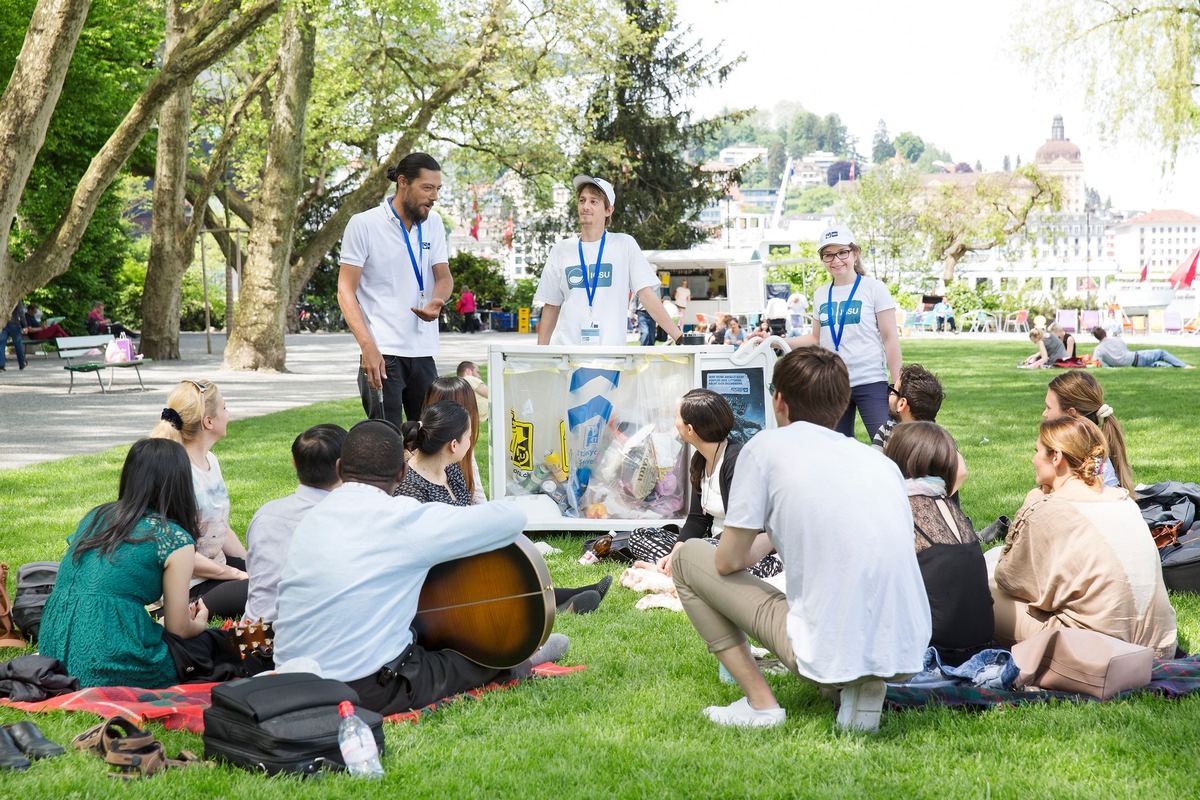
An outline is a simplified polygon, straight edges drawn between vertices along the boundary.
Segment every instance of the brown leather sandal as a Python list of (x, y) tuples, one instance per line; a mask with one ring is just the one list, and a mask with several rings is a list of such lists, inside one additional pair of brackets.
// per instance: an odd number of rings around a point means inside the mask
[(153, 775), (167, 768), (168, 763), (161, 743), (153, 739), (151, 743), (135, 750), (126, 748), (111, 749), (104, 758), (111, 768), (109, 777), (120, 780), (128, 780)]
[(138, 728), (133, 722), (122, 716), (114, 716), (77, 736), (72, 743), (75, 748), (82, 751), (91, 751), (104, 758), (113, 749), (128, 751), (135, 751), (154, 742), (154, 737), (149, 733)]
[(167, 769), (181, 769), (198, 766), (213, 767), (213, 763), (205, 761), (190, 751), (181, 751), (175, 759), (165, 757), (163, 745), (156, 740), (150, 744), (135, 751), (124, 750), (110, 751), (106, 757), (106, 761), (112, 768), (108, 776), (120, 780), (129, 780), (156, 774)]

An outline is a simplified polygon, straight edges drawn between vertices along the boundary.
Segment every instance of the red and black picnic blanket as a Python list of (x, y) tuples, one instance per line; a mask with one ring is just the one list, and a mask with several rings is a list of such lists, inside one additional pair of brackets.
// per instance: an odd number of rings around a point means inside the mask
[[(152, 720), (159, 722), (167, 729), (185, 729), (194, 733), (203, 733), (203, 712), (211, 703), (211, 683), (180, 685), (158, 690), (129, 687), (103, 687), (89, 688), (37, 702), (13, 702), (0, 697), (0, 704), (29, 712), (84, 711), (106, 718), (121, 714), (136, 723)], [(448, 703), (461, 699), (475, 699), (493, 690), (509, 688), (519, 681), (504, 684), (490, 684), (485, 687), (438, 701), (424, 708), (390, 716), (385, 719), (392, 722), (415, 721)], [(532, 677), (554, 677), (584, 670), (585, 665), (567, 666), (545, 664), (533, 668)]]
[[(986, 689), (970, 685), (924, 687), (919, 684), (888, 684), (886, 702), (892, 709), (914, 708), (930, 705), (981, 707), (1045, 702), (1053, 700), (1064, 700), (1074, 702), (1099, 701), (1091, 696), (1055, 691), (1005, 691)], [(1145, 687), (1121, 693), (1109, 699), (1122, 699), (1141, 693), (1150, 693), (1173, 698), (1200, 691), (1200, 655), (1179, 659), (1155, 659), (1152, 671), (1151, 683)]]

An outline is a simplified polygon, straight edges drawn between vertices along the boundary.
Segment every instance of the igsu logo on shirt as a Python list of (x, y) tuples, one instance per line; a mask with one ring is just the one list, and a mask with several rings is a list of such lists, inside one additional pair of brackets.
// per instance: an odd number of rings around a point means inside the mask
[[(585, 283), (581, 266), (576, 265), (567, 267), (565, 271), (566, 280), (570, 289), (585, 289)], [(611, 287), (613, 283), (613, 266), (607, 262), (599, 265), (597, 287)], [(589, 264), (587, 278), (589, 285), (597, 273), (594, 264)]]
[[(859, 324), (861, 320), (862, 304), (861, 300), (852, 300), (845, 312), (845, 324)], [(821, 303), (819, 309), (819, 321), (822, 326), (827, 327), (831, 324), (828, 303)], [(843, 309), (846, 305), (845, 301), (834, 302), (833, 322), (840, 324)]]

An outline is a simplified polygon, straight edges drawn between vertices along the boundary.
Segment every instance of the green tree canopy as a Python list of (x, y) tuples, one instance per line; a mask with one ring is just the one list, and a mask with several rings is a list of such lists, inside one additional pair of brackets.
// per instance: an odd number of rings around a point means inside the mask
[(1197, 70), (1200, 65), (1200, 5), (1195, 2), (1160, 3), (1141, 0), (1054, 0), (1029, 6), (1029, 16), (1016, 22), (1015, 31), (1023, 58), (1039, 76), (1060, 76), (1083, 84), (1095, 124), (1102, 133), (1111, 136), (1127, 133), (1162, 150), (1167, 164), (1173, 164), (1181, 150), (1191, 147), (1200, 131), (1200, 99), (1197, 95)]
[(881, 164), (896, 155), (896, 149), (890, 140), (885, 121), (880, 119), (872, 141), (872, 161), (876, 164)]
[(906, 160), (909, 164), (915, 164), (925, 150), (926, 146), (924, 141), (914, 133), (906, 131), (898, 134), (893, 143), (896, 152)]
[(683, 102), (700, 86), (722, 82), (737, 62), (724, 62), (717, 51), (705, 50), (701, 41), (688, 41), (689, 29), (678, 30), (674, 4), (668, 0), (623, 0), (624, 28), (613, 73), (600, 81), (588, 107), (593, 130), (577, 161), (578, 172), (609, 178), (618, 190), (612, 227), (634, 236), (645, 249), (684, 249), (712, 235), (698, 223), (701, 209), (724, 194), (727, 174), (707, 172), (686, 156), (690, 150), (715, 137), (726, 118), (693, 121)]

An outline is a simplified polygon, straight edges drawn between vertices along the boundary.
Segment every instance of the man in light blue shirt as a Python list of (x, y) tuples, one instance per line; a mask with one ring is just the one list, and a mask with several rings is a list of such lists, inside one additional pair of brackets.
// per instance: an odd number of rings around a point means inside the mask
[(340, 426), (331, 424), (316, 425), (297, 436), (292, 445), (292, 457), (299, 484), (293, 494), (266, 503), (255, 513), (247, 532), (248, 555), (246, 559), (249, 582), (244, 620), (255, 622), (260, 619), (270, 622), (276, 620), (278, 584), (296, 527), (309, 510), (341, 484), (336, 467), (347, 431)]
[[(311, 510), (297, 526), (279, 586), (278, 617), (275, 626), (275, 659), (278, 665), (297, 658), (314, 660), (321, 676), (347, 682), (358, 694), (362, 706), (387, 715), (422, 707), (435, 701), (498, 680), (509, 680), (529, 671), (530, 661), (508, 671), (483, 667), (450, 650), (424, 650), (411, 630), (423, 584), (432, 566), (499, 548), (514, 542), (525, 526), (526, 515), (509, 502), (494, 502), (461, 508), (391, 495), (404, 474), (403, 443), (398, 429), (384, 420), (366, 420), (352, 427), (344, 442), (337, 470), (343, 483)], [(565, 653), (565, 637), (557, 637), (557, 646)]]

